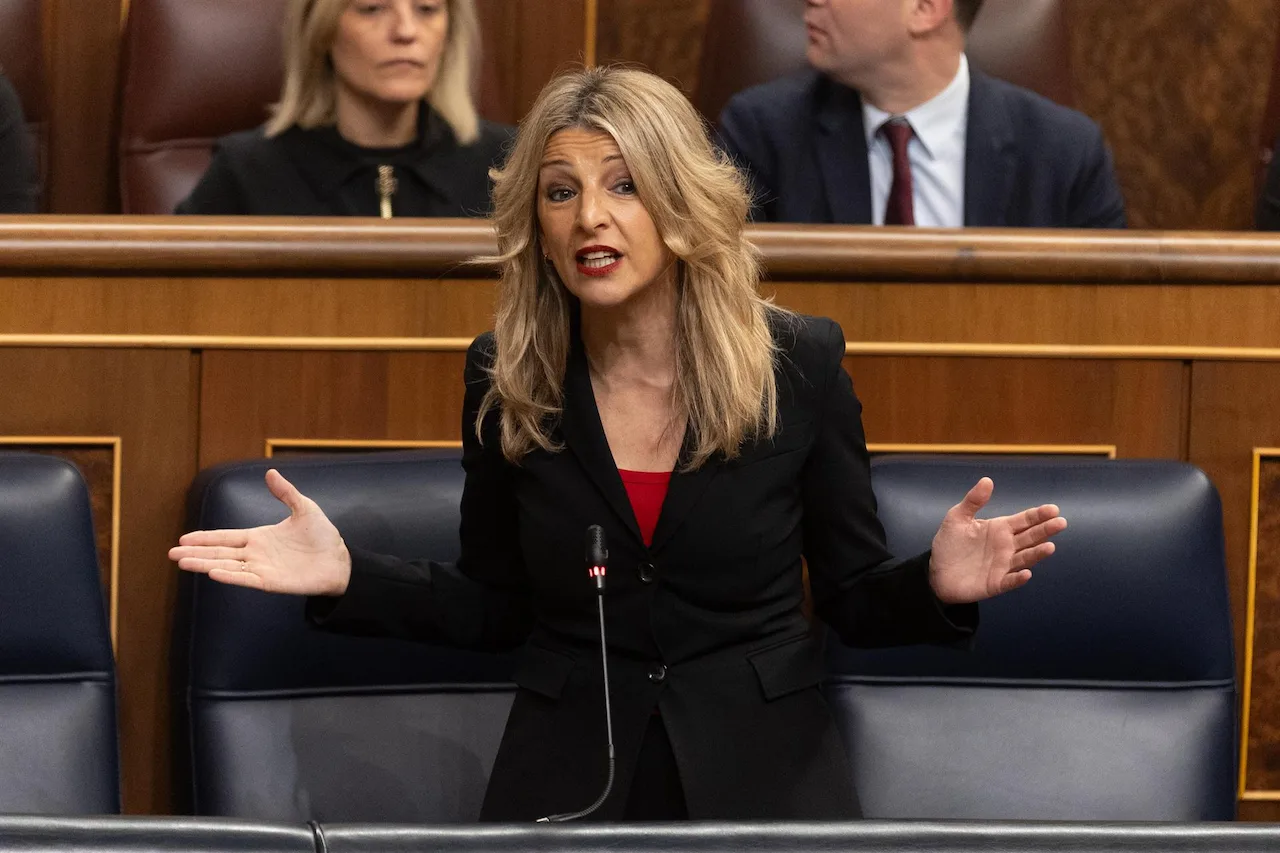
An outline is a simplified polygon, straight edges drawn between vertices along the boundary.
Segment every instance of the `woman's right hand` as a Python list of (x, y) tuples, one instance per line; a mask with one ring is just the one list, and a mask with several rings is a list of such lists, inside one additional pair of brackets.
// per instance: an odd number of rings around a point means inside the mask
[(272, 494), (290, 509), (290, 517), (276, 524), (247, 529), (233, 529), (191, 532), (180, 537), (179, 545), (169, 550), (169, 557), (183, 570), (206, 574), (211, 580), (270, 592), (300, 595), (341, 595), (346, 591), (351, 572), (350, 555), (340, 534), (316, 503), (303, 495), (276, 470), (271, 468), (266, 475), (266, 483)]

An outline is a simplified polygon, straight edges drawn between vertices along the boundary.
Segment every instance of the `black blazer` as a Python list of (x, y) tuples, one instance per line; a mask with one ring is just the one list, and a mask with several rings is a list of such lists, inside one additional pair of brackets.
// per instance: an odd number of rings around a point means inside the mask
[(37, 213), (40, 190), (33, 141), (26, 125), (19, 95), (7, 77), (0, 73), (0, 214)]
[(1280, 231), (1280, 140), (1278, 140), (1272, 154), (1256, 209), (1255, 220), (1256, 229), (1263, 231)]
[(490, 210), (489, 167), (502, 164), (512, 128), (481, 120), (479, 140), (462, 146), (445, 120), (424, 103), (420, 111), (417, 140), (400, 149), (368, 149), (347, 141), (331, 126), (309, 129), (294, 127), (268, 139), (261, 128), (228, 135), (217, 142), (211, 164), (191, 193), (175, 208), (177, 214), (313, 216), (379, 216), (381, 206), (377, 186), (379, 165), (392, 165), (398, 186), (392, 202), (395, 217), (448, 217), (487, 216)]
[[(1124, 203), (1100, 128), (1089, 117), (973, 69), (971, 73), (965, 171), (964, 225), (969, 226), (1124, 228)], [(749, 173), (756, 194), (755, 218), (764, 221), (853, 224), (873, 223), (867, 148), (860, 93), (811, 70), (746, 90), (733, 97), (718, 120), (722, 147)]]
[(650, 548), (644, 545), (602, 429), (582, 352), (575, 351), (567, 369), (563, 416), (554, 436), (565, 444), (562, 453), (532, 452), (516, 467), (500, 453), (495, 415), (485, 420), (483, 445), (473, 431), (494, 343), (490, 334), (476, 340), (466, 360), (461, 557), (456, 567), (425, 561), (411, 563), (353, 550), (353, 577), (343, 598), (310, 601), (310, 616), (327, 627), (484, 648), (523, 647), (516, 677), (519, 686), (483, 806), (482, 819), (521, 821), (585, 807), (602, 791), (607, 767), (595, 595), (584, 564), (586, 527), (599, 523), (607, 533), (610, 552), (606, 613), (618, 775), (612, 795), (594, 818), (620, 819), (644, 731), (654, 709), (659, 709), (675, 752), (691, 819), (843, 818), (858, 815), (844, 750), (818, 685), (823, 677), (818, 642), (803, 611), (802, 556), (807, 558), (815, 610), (848, 644), (865, 645), (964, 640), (976, 627), (977, 607), (942, 608), (928, 587), (928, 553), (902, 562), (890, 557), (876, 513), (858, 401), (841, 363), (845, 339), (831, 320), (804, 318), (776, 327), (783, 355), (777, 368), (781, 429), (774, 440), (751, 444), (733, 461), (713, 461), (693, 472), (674, 472)]

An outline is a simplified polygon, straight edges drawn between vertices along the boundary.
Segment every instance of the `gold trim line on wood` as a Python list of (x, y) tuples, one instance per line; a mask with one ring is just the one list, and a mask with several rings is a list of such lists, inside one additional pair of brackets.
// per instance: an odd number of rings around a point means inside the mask
[[(474, 337), (344, 337), (298, 336), (49, 334), (0, 334), (0, 348), (190, 349), (289, 350), (466, 352)], [(852, 342), (846, 344), (846, 356), (953, 357), (1185, 361), (1242, 361), (1271, 362), (1280, 361), (1280, 348), (1050, 344), (939, 343), (919, 342)]]
[(963, 357), (1115, 359), (1192, 361), (1197, 360), (1234, 361), (1280, 361), (1280, 348), (1260, 347), (1168, 346), (1142, 345), (953, 343), (907, 342), (851, 342), (846, 344), (846, 356)]
[(428, 351), (449, 352), (465, 352), (473, 341), (473, 337), (414, 337), (410, 338), (378, 337), (246, 336), (75, 334), (71, 335), (21, 334), (0, 334), (0, 348), (11, 347), (165, 349), (322, 350)]
[[(927, 453), (1015, 455), (1019, 454), (1104, 456), (1109, 459), (1117, 458), (1116, 445), (956, 444), (926, 443), (868, 443), (868, 451), (874, 453)], [(293, 439), (267, 438), (265, 445), (265, 455), (270, 459), (275, 448), (290, 449), (398, 449), (461, 448), (462, 442), (450, 440), (393, 440)]]
[(112, 543), (112, 563), (110, 569), (110, 579), (111, 598), (109, 608), (109, 627), (113, 650), (117, 647), (119, 611), (118, 607), (120, 558), (121, 503), (122, 473), (122, 439), (116, 436), (113, 451), (113, 524), (111, 537)]
[(1250, 790), (1241, 792), (1238, 798), (1241, 801), (1266, 802), (1273, 802), (1280, 801), (1280, 790)]
[(17, 445), (56, 446), (61, 445), (91, 447), (110, 447), (112, 451), (113, 472), (112, 521), (111, 537), (112, 547), (112, 556), (109, 568), (109, 632), (113, 653), (117, 650), (120, 559), (121, 497), (120, 493), (122, 481), (122, 438), (118, 436), (0, 436), (0, 445), (11, 446)]
[(316, 449), (388, 450), (405, 449), (461, 448), (461, 442), (452, 440), (403, 440), (385, 439), (371, 440), (266, 438), (264, 452), (265, 458), (273, 458), (275, 449), (297, 450)]
[(1280, 459), (1280, 448), (1254, 447), (1252, 458), (1252, 468), (1250, 510), (1250, 531), (1247, 585), (1245, 641), (1244, 681), (1242, 695), (1242, 708), (1238, 795), (1241, 800), (1280, 800), (1280, 791), (1251, 791), (1246, 788), (1250, 721), (1253, 659), (1254, 653), (1257, 568), (1257, 547), (1260, 499), (1260, 485), (1261, 463), (1264, 458)]
[(914, 443), (868, 443), (867, 448), (870, 453), (920, 453), (1017, 455), (1021, 454), (1034, 455), (1076, 455), (1105, 457), (1109, 459), (1117, 459), (1117, 447), (1113, 445), (1080, 445), (954, 444)]
[(588, 68), (594, 67), (597, 63), (598, 41), (599, 0), (584, 0), (584, 15), (585, 21), (584, 44), (584, 65)]

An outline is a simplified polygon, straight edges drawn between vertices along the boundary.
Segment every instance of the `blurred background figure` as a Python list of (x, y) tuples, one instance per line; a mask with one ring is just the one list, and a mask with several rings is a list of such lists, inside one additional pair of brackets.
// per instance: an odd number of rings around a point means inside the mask
[(499, 163), (511, 129), (479, 119), (471, 94), (473, 60), (480, 43), (474, 0), (292, 0), (286, 17), (284, 87), (271, 119), (263, 128), (228, 135), (219, 141), (211, 165), (191, 194), (177, 206), (177, 213), (198, 214), (410, 216), (486, 216), (489, 208), (489, 167)]
[(35, 159), (31, 137), (27, 130), (19, 96), (9, 79), (0, 71), (0, 214), (37, 213), (38, 198)]
[(805, 14), (809, 70), (746, 90), (733, 98), (719, 118), (724, 148), (751, 174), (756, 195), (755, 218), (776, 221), (945, 227), (996, 226), (1108, 228), (1125, 226), (1124, 203), (1100, 127), (1086, 116), (971, 68), (965, 55), (966, 37), (983, 0), (807, 0)]
[(1258, 230), (1269, 231), (1280, 231), (1280, 162), (1276, 159), (1280, 152), (1280, 140), (1270, 158), (1256, 212), (1256, 226)]

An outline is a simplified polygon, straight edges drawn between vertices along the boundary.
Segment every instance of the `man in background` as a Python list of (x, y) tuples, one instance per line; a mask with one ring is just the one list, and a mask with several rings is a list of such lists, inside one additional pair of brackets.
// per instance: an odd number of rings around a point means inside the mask
[(721, 144), (751, 176), (755, 192), (755, 219), (767, 221), (890, 225), (1118, 228), (1125, 226), (1124, 204), (1100, 127), (1084, 115), (971, 68), (964, 53), (967, 35), (983, 0), (806, 0), (807, 57), (812, 70), (742, 91), (732, 99), (720, 117)]

